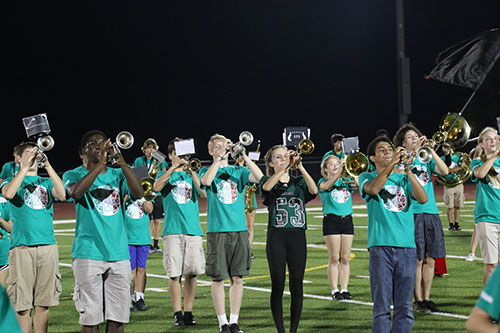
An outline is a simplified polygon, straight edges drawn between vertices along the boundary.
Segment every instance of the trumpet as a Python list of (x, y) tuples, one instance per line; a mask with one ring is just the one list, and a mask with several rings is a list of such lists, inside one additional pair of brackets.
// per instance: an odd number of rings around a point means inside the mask
[[(254, 137), (252, 133), (248, 131), (242, 131), (239, 136), (238, 143), (234, 144), (232, 144), (227, 148), (230, 152), (234, 147), (238, 145), (245, 146), (249, 146), (253, 143)], [(242, 153), (244, 149), (243, 148), (236, 151), (232, 152), (231, 153), (232, 158), (236, 160), (241, 154)]]
[(119, 147), (121, 149), (127, 149), (131, 148), (134, 142), (134, 138), (132, 134), (130, 132), (126, 131), (123, 131), (119, 132), (115, 139), (116, 142), (112, 143), (110, 150), (108, 152), (108, 162), (115, 165), (117, 157), (121, 154), (120, 153)]
[(55, 143), (54, 139), (49, 135), (46, 135), (42, 136), (37, 139), (38, 155), (39, 156), (37, 160), (36, 159), (37, 167), (42, 169), (45, 165), (46, 156), (44, 152), (50, 150), (54, 147)]
[[(305, 155), (311, 154), (314, 150), (315, 147), (313, 142), (309, 139), (304, 139), (299, 142), (297, 146), (298, 148), (296, 152), (298, 154), (299, 158), (298, 160), (293, 163), (291, 162), (289, 168), (293, 170), (297, 168), (300, 163), (302, 159), (301, 156), (303, 154), (307, 154)], [(290, 156), (292, 162), (293, 154)]]

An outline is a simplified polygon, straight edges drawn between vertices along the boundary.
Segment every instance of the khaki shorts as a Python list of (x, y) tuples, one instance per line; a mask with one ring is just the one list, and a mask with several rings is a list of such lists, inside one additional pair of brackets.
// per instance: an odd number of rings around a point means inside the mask
[(241, 231), (239, 232), (216, 232), (207, 234), (207, 248), (206, 271), (206, 275), (211, 277), (213, 281), (220, 281), (233, 276), (247, 276), (251, 267), (251, 251), (249, 241), (249, 231)]
[(205, 258), (203, 248), (202, 237), (198, 236), (179, 234), (167, 235), (163, 236), (163, 264), (167, 275), (171, 278), (177, 277), (183, 275), (197, 275), (205, 273)]
[(122, 323), (129, 323), (131, 298), (130, 289), (131, 276), (130, 261), (126, 260), (111, 262), (87, 259), (75, 258), (72, 264), (73, 273), (75, 278), (75, 284), (73, 300), (75, 304), (76, 309), (80, 314), (79, 324), (83, 326), (94, 326), (99, 324), (106, 320), (110, 320)]
[(464, 188), (463, 184), (459, 184), (459, 185), (452, 187), (450, 187), (444, 186), (444, 194), (443, 198), (445, 206), (448, 208), (456, 208), (454, 207), (462, 208), (464, 204)]
[(496, 264), (499, 262), (500, 254), (500, 223), (482, 222), (477, 222), (476, 227), (476, 236), (478, 237), (478, 241), (483, 259), (484, 264)]
[(49, 245), (27, 246), (17, 246), (9, 251), (9, 264), (10, 262), (9, 276), (7, 280), (7, 291), (10, 299), (15, 311), (17, 312), (31, 309), (34, 306), (42, 306), (46, 307), (58, 305), (60, 296), (62, 289), (60, 280), (61, 276), (59, 272), (58, 251), (57, 245), (53, 244)]

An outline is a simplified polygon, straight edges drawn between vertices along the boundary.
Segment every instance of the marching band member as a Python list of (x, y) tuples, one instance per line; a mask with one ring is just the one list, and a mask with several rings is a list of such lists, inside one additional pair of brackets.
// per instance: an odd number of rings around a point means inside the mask
[[(171, 167), (166, 171), (160, 171), (154, 185), (154, 190), (160, 193), (165, 209), (165, 215), (162, 235), (163, 241), (163, 260), (164, 268), (169, 278), (169, 289), (174, 315), (174, 326), (191, 326), (196, 324), (192, 313), (195, 299), (197, 282), (197, 275), (205, 273), (205, 260), (202, 241), (202, 231), (200, 226), (199, 209), (199, 197), (206, 198), (206, 192), (201, 189), (199, 177), (194, 170), (190, 169), (185, 158), (177, 156), (174, 143), (181, 140), (180, 138), (176, 138), (168, 144), (168, 157), (171, 161)], [(182, 311), (182, 294), (181, 279), (184, 275), (184, 315)]]
[[(321, 175), (323, 176), (318, 183), (320, 197), (322, 202), (324, 218), (323, 219), (323, 236), (328, 249), (329, 259), (327, 272), (332, 291), (332, 298), (335, 300), (352, 299), (351, 295), (348, 291), (348, 287), (350, 271), (350, 266), (349, 259), (352, 246), (354, 231), (352, 216), (353, 212), (352, 203), (352, 196), (353, 190), (350, 182), (345, 182), (341, 175), (345, 166), (344, 162), (334, 155), (330, 155), (321, 163)], [(341, 288), (339, 292), (338, 285), (339, 278)]]
[(331, 150), (324, 154), (323, 159), (322, 157), (322, 162), (324, 161), (327, 156), (333, 155), (337, 156), (339, 159), (343, 160), (345, 157), (343, 150), (342, 142), (345, 137), (341, 134), (335, 133), (331, 135), (331, 142), (332, 150)]
[[(144, 155), (136, 158), (133, 164), (133, 167), (143, 166), (147, 166), (148, 171), (153, 178), (155, 178), (158, 171), (166, 171), (167, 167), (166, 161), (161, 162), (160, 165), (156, 165), (157, 161), (153, 158), (153, 154), (159, 150), (159, 147), (155, 139), (149, 138), (145, 140), (141, 149)], [(162, 252), (158, 245), (160, 236), (160, 220), (164, 214), (164, 210), (161, 197), (157, 196), (153, 202), (154, 210), (149, 214), (150, 220), (150, 232), (153, 236), (153, 243), (150, 247), (150, 253), (160, 253)], [(154, 170), (155, 166), (157, 170)]]
[[(290, 326), (290, 332), (297, 332), (302, 311), (303, 297), (303, 282), (307, 253), (305, 229), (307, 229), (306, 210), (306, 203), (315, 198), (318, 192), (317, 187), (312, 177), (308, 174), (296, 152), (289, 152), (285, 146), (277, 145), (270, 148), (265, 156), (266, 166), (266, 176), (262, 177), (259, 186), (260, 192), (269, 211), (266, 247), (266, 254), (271, 277), (272, 289), (270, 302), (274, 321), (278, 332), (284, 333), (282, 297), (285, 285), (286, 269), (288, 265), (289, 277), (289, 287), (291, 295)], [(289, 170), (294, 165), (302, 175), (296, 176), (290, 175)]]
[(84, 164), (63, 174), (63, 179), (68, 197), (74, 202), (76, 210), (76, 223), (72, 254), (73, 259), (72, 268), (75, 279), (74, 300), (76, 309), (80, 316), (79, 322), (82, 327), (82, 332), (98, 332), (100, 323), (106, 320), (108, 332), (123, 332), (125, 324), (129, 321), (131, 300), (130, 295), (131, 268), (129, 258), (128, 242), (122, 205), (125, 194), (129, 191), (131, 200), (141, 199), (144, 194), (141, 184), (120, 153), (117, 157), (118, 168), (107, 168), (108, 154), (115, 155), (113, 146), (102, 131), (92, 130), (83, 135), (80, 144), (80, 155)]
[(481, 333), (488, 332), (497, 333), (500, 329), (493, 322), (494, 320), (497, 324), (500, 319), (500, 288), (498, 287), (500, 284), (500, 269), (495, 269), (480, 295), (480, 297), (470, 314), (466, 324), (466, 327), (469, 332), (476, 333)]
[(142, 199), (132, 201), (127, 193), (124, 199), (124, 207), (125, 219), (132, 276), (131, 283), (131, 311), (146, 311), (147, 307), (144, 300), (144, 294), (146, 283), (146, 264), (150, 247), (151, 239), (148, 214), (153, 211), (153, 202)]
[[(9, 216), (13, 220), (11, 236), (11, 249), (9, 255), (10, 272), (7, 281), (7, 290), (21, 327), (26, 332), (31, 331), (32, 323), (35, 332), (46, 332), (48, 327), (49, 307), (58, 305), (61, 288), (59, 268), (59, 255), (54, 233), (53, 220), (53, 205), (56, 197), (60, 201), (65, 201), (65, 191), (62, 181), (49, 162), (45, 155), (40, 154), (38, 146), (31, 141), (18, 145), (16, 159), (19, 165), (19, 170), (13, 178), (5, 179), (1, 186), (4, 198), (8, 200), (8, 208)], [(43, 166), (48, 173), (49, 178), (38, 176), (39, 160), (44, 156)], [(33, 319), (31, 313), (34, 306)]]
[[(244, 211), (243, 193), (246, 185), (259, 182), (263, 174), (257, 165), (249, 159), (239, 144), (233, 145), (228, 139), (221, 135), (215, 133), (208, 142), (208, 152), (213, 158), (213, 162), (209, 168), (203, 167), (200, 171), (202, 187), (207, 193), (207, 251), (206, 274), (212, 278), (212, 296), (221, 332), (240, 332), (238, 321), (243, 293), (243, 284), (242, 277), (249, 274), (251, 263), (251, 253), (248, 233)], [(228, 165), (228, 154), (240, 151), (248, 168)], [(231, 280), (230, 295), (230, 318), (228, 324), (225, 308), (225, 300), (224, 281), (228, 276)]]
[[(454, 186), (444, 186), (444, 192), (443, 199), (447, 209), (447, 216), (449, 224), (449, 230), (462, 230), (459, 223), (460, 215), (460, 211), (464, 204), (464, 186), (462, 183)], [(456, 172), (461, 169), (460, 162), (460, 156), (456, 154), (452, 154), (452, 148), (450, 144), (446, 143), (442, 145), (443, 155), (441, 158), (449, 168), (449, 173), (446, 177), (457, 177), (451, 174)]]
[(5, 163), (2, 167), (0, 174), (0, 185), (5, 179), (9, 178), (13, 178), (15, 176), (19, 169), (19, 164), (15, 156), (19, 154), (18, 152), (19, 146), (20, 145), (16, 145), (13, 150), (13, 155), (14, 159), (11, 161)]
[(10, 240), (9, 235), (12, 229), (12, 220), (9, 218), (7, 210), (7, 202), (3, 196), (0, 196), (0, 285), (6, 288), (6, 281), (9, 274), (9, 263), (8, 256), (10, 248)]
[(478, 240), (484, 264), (484, 283), (486, 283), (493, 272), (499, 261), (500, 237), (500, 177), (498, 176), (500, 171), (500, 146), (498, 133), (493, 127), (486, 127), (480, 133), (478, 137), (478, 145), (476, 148), (476, 152), (479, 157), (475, 158), (471, 161), (471, 170), (472, 174), (471, 179), (476, 185), (476, 202), (474, 212), (474, 217), (476, 224), (476, 236)]
[[(423, 204), (427, 201), (427, 194), (407, 165), (403, 173), (395, 166), (400, 163), (404, 149), (400, 146), (395, 152), (391, 141), (386, 136), (381, 136), (374, 139), (368, 146), (368, 156), (371, 162), (375, 164), (376, 171), (362, 173), (359, 178), (359, 188), (362, 198), (366, 201), (368, 212), (368, 237), (370, 284), (372, 297), (374, 302), (372, 328), (373, 332), (411, 332), (414, 320), (411, 303), (416, 274), (416, 256), (413, 214), (413, 208), (416, 202)], [(391, 331), (391, 299), (394, 306), (394, 314)]]
[[(417, 268), (415, 290), (415, 296), (414, 311), (427, 313), (439, 311), (435, 303), (430, 300), (430, 295), (435, 268), (435, 258), (441, 258), (446, 256), (443, 229), (436, 202), (431, 175), (435, 173), (443, 176), (448, 174), (448, 168), (432, 148), (431, 150), (433, 159), (426, 163), (421, 162), (418, 158), (414, 159), (411, 170), (420, 183), (424, 188), (429, 199), (423, 204), (415, 202), (413, 208), (415, 227), (415, 240), (417, 248)], [(426, 139), (416, 127), (412, 124), (408, 123), (399, 128), (394, 137), (393, 143), (397, 147), (403, 146), (409, 153), (416, 154), (418, 150)]]

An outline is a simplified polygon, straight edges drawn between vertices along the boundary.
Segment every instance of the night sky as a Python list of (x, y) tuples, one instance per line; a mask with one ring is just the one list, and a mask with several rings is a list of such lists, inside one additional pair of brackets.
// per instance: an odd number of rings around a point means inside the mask
[[(120, 130), (129, 130), (135, 137), (136, 145), (124, 153), (128, 163), (141, 154), (140, 147), (147, 137), (156, 138), (163, 153), (173, 137), (195, 138), (199, 158), (208, 159), (206, 144), (211, 134), (220, 133), (236, 141), (241, 130), (250, 130), (261, 142), (263, 151), (282, 141), (281, 135), (285, 126), (309, 126), (316, 149), (310, 158), (319, 159), (329, 148), (329, 136), (337, 131), (347, 136), (359, 136), (361, 147), (364, 151), (378, 128), (385, 128), (393, 135), (399, 126), (397, 86), (395, 12), (395, 0), (263, 1), (145, 1), (48, 1), (30, 2), (14, 1), (3, 4), (0, 13), (3, 26), (0, 105), (2, 112), (3, 141), (0, 153), (3, 162), (10, 160), (13, 145), (27, 138), (21, 120), (25, 116), (47, 113), (56, 144), (49, 157), (56, 170), (61, 172), (79, 165), (78, 147), (81, 136), (88, 130), (100, 129), (113, 139)], [(472, 90), (423, 78), (433, 67), (438, 53), (455, 43), (489, 29), (499, 27), (500, 2), (496, 0), (444, 1), (405, 1), (406, 54), (411, 60), (412, 97), (412, 121), (428, 136), (433, 135), (446, 112), (458, 112), (471, 94)], [(481, 89), (464, 115), (471, 125), (473, 137), (486, 125), (496, 125), (495, 117), (500, 115), (499, 88), (486, 86)]]

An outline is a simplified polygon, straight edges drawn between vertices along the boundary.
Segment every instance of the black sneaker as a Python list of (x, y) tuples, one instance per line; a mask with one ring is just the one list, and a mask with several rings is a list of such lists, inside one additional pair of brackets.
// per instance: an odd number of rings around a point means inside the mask
[(148, 309), (146, 305), (145, 304), (144, 299), (140, 298), (139, 300), (135, 302), (136, 306), (138, 311), (146, 311)]
[(185, 324), (183, 318), (182, 312), (180, 311), (174, 313), (174, 325), (177, 326), (183, 326)]
[(342, 300), (344, 299), (342, 295), (338, 290), (337, 292), (336, 292), (332, 295), (332, 299), (337, 301)]
[(220, 333), (231, 333), (231, 332), (230, 328), (228, 324), (225, 324), (221, 326), (220, 329)]
[(154, 253), (162, 253), (162, 250), (157, 246), (155, 247), (154, 248)]
[(424, 305), (424, 301), (415, 301), (413, 305), (413, 312), (425, 313), (429, 313), (432, 311)]
[(455, 228), (453, 224), (451, 223), (450, 222), (448, 230), (452, 231), (456, 229)]
[(454, 224), (454, 228), (456, 231), (460, 231), (461, 229), (461, 228), (458, 222)]
[(138, 310), (137, 306), (135, 301), (132, 301), (131, 304), (130, 311), (133, 312), (137, 312)]
[(183, 319), (184, 325), (188, 326), (192, 326), (197, 324), (196, 323), (193, 316), (192, 312), (185, 312), (183, 316)]
[(230, 324), (229, 329), (230, 327), (230, 332), (233, 333), (243, 333), (242, 329), (241, 331), (237, 323), (232, 323), (234, 324)]
[(343, 292), (341, 294), (343, 298), (343, 299), (347, 300), (351, 300), (353, 298), (351, 294), (347, 291)]
[(423, 306), (424, 306), (431, 312), (440, 312), (440, 310), (439, 310), (434, 302), (429, 300), (424, 300), (423, 302)]

